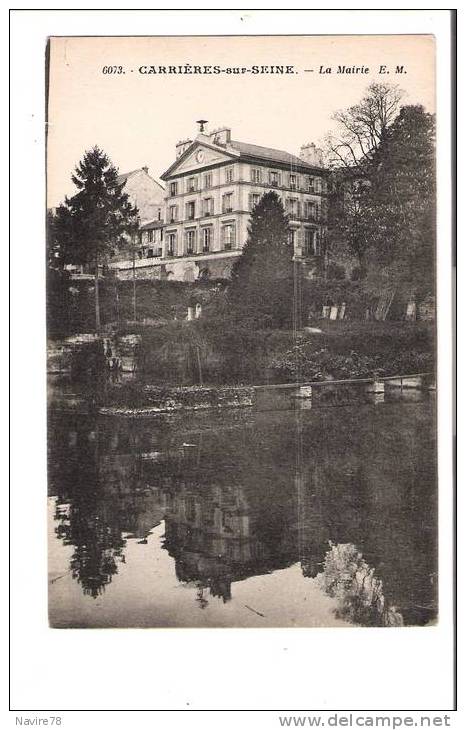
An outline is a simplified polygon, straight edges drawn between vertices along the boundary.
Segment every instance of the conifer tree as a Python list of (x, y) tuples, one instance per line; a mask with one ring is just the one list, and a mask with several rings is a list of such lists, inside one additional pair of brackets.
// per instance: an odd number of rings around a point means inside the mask
[(227, 293), (228, 301), (232, 317), (245, 323), (250, 322), (256, 326), (273, 327), (286, 327), (291, 325), (293, 309), (293, 247), (289, 239), (288, 220), (281, 201), (277, 194), (272, 191), (264, 194), (252, 212), (248, 228), (248, 237), (241, 256), (235, 263), (232, 272), (232, 280)]
[(106, 261), (111, 252), (127, 244), (128, 238), (136, 233), (138, 222), (138, 211), (129, 200), (128, 194), (123, 191), (125, 183), (118, 183), (118, 172), (106, 154), (96, 146), (84, 154), (83, 158), (76, 167), (71, 179), (78, 191), (74, 196), (65, 199), (65, 203), (58, 208), (55, 223), (55, 235), (61, 243), (66, 254), (66, 263), (87, 264), (93, 268), (95, 275), (95, 295), (96, 329), (100, 330), (99, 277), (99, 269)]

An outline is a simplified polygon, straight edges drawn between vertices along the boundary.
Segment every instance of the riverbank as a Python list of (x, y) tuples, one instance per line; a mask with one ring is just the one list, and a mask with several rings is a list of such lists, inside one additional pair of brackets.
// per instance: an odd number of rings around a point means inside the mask
[(182, 411), (252, 407), (254, 398), (254, 388), (249, 386), (211, 387), (194, 386), (186, 387), (170, 387), (151, 385), (139, 385), (134, 382), (112, 388), (112, 405), (102, 406), (98, 411), (104, 415), (152, 415)]
[(435, 376), (430, 373), (424, 373), (379, 378), (332, 380), (321, 382), (293, 383), (269, 385), (226, 387), (198, 387), (164, 388), (156, 386), (144, 386), (139, 388), (133, 384), (119, 387), (119, 403), (101, 407), (98, 411), (103, 415), (153, 415), (177, 412), (239, 408), (252, 408), (256, 410), (301, 410), (317, 406), (359, 405), (363, 403), (412, 399), (435, 390)]

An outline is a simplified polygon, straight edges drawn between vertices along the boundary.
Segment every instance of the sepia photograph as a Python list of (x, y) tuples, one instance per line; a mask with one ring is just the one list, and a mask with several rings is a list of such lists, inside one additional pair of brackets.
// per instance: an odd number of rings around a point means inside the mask
[(51, 36), (44, 49), (46, 81), (46, 229), (48, 616), (51, 629), (124, 628), (428, 628), (439, 622), (437, 427), (436, 142), (435, 37), (420, 35), (175, 36)]

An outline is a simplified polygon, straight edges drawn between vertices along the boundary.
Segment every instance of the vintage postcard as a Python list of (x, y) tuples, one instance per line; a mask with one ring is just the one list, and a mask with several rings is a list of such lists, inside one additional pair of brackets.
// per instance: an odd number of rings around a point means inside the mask
[(428, 627), (438, 622), (436, 268), (436, 41), (432, 35), (175, 36), (50, 37), (47, 49), (47, 296), (49, 621), (52, 628), (201, 628)]

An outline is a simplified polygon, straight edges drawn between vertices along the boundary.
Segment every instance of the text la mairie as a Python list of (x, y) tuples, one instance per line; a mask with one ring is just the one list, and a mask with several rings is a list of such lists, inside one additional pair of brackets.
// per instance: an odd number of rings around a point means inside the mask
[[(299, 157), (288, 152), (233, 140), (230, 128), (222, 128), (209, 133), (204, 129), (205, 122), (200, 122), (201, 130), (195, 138), (177, 142), (175, 162), (160, 176), (166, 185), (164, 201), (159, 200), (157, 218), (142, 220), (134, 260), (114, 260), (110, 267), (117, 269), (120, 278), (132, 278), (136, 266), (137, 278), (166, 278), (189, 281), (205, 278), (224, 278), (229, 276), (232, 265), (246, 243), (248, 222), (251, 212), (264, 193), (274, 190), (281, 199), (289, 219), (290, 235), (296, 257), (302, 260), (311, 277), (322, 253), (326, 215), (327, 172), (323, 167), (321, 152), (312, 144), (303, 145)], [(132, 187), (128, 192), (141, 211), (138, 188)], [(153, 180), (155, 193), (160, 196), (160, 187)]]

